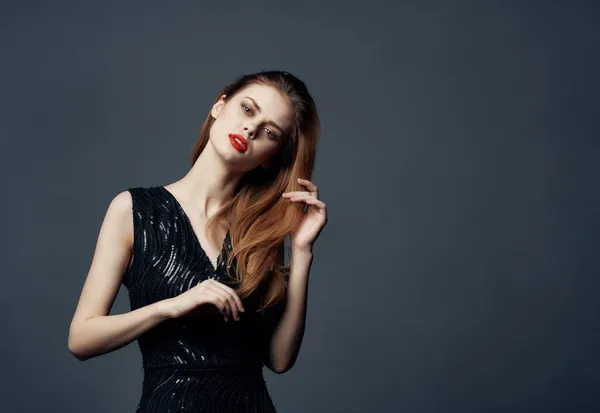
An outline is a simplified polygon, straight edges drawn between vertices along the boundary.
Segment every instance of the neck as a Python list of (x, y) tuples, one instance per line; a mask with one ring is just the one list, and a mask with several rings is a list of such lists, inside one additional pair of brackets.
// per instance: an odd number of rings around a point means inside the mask
[(174, 184), (181, 190), (186, 198), (186, 201), (195, 206), (199, 212), (206, 217), (210, 217), (224, 205), (229, 200), (233, 197), (234, 191), (238, 183), (243, 176), (243, 172), (233, 171), (227, 167), (227, 166), (216, 152), (209, 141), (188, 173), (180, 180)]

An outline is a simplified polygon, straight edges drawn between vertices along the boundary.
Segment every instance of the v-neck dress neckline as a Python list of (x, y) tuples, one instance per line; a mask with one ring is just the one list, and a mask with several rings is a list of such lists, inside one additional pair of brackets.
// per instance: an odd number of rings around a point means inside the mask
[(196, 246), (207, 261), (210, 266), (213, 273), (216, 273), (222, 262), (223, 253), (226, 248), (227, 242), (230, 235), (228, 228), (219, 253), (216, 260), (216, 267), (212, 262), (208, 255), (202, 246), (196, 232), (195, 231), (189, 216), (181, 204), (174, 195), (173, 193), (163, 186), (159, 186), (160, 189), (164, 191), (177, 207), (182, 214), (186, 222), (189, 232), (190, 232)]
[[(265, 347), (280, 316), (279, 306), (260, 311), (262, 289), (257, 288), (255, 292), (241, 299), (246, 311), (239, 314), (240, 320), (226, 322), (219, 311), (203, 314), (194, 310), (177, 317), (170, 317), (138, 337), (137, 343), (141, 354), (143, 380), (137, 406), (138, 413), (170, 412), (277, 413), (263, 376), (265, 362)], [(133, 260), (122, 281), (128, 293), (131, 312), (165, 300), (172, 300), (209, 279), (238, 290), (243, 280), (237, 278), (236, 263), (231, 243), (234, 227), (230, 222), (224, 222), (230, 230), (222, 255), (221, 264), (216, 273), (210, 274), (211, 266), (205, 253), (199, 246), (199, 240), (178, 200), (168, 190), (154, 186), (128, 188), (132, 201), (133, 242), (131, 246)]]

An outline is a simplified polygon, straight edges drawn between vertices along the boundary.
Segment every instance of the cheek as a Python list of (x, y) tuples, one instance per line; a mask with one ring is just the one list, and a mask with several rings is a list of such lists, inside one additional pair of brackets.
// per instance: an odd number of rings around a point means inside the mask
[(219, 116), (213, 123), (210, 130), (210, 137), (213, 138), (217, 138), (223, 134), (226, 128), (226, 120), (224, 116)]
[(209, 132), (209, 139), (212, 140), (217, 136), (219, 132), (218, 131), (219, 126), (216, 120), (211, 126)]
[(270, 143), (266, 143), (258, 148), (256, 148), (256, 152), (257, 156), (258, 157), (262, 160), (266, 160), (270, 158), (277, 152), (278, 148), (277, 144), (272, 142)]
[(227, 133), (235, 131), (239, 125), (240, 121), (240, 117), (233, 113), (231, 108), (226, 108), (228, 109), (223, 109), (219, 115), (213, 123), (213, 127), (218, 131)]

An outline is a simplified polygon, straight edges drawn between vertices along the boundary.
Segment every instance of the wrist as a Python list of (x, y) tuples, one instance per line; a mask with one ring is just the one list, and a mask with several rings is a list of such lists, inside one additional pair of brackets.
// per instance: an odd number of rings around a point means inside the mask
[(157, 314), (162, 318), (167, 319), (176, 318), (176, 312), (172, 304), (172, 300), (170, 299), (166, 299), (156, 302), (155, 305)]
[(313, 255), (312, 248), (295, 248), (297, 249), (292, 248), (290, 256), (291, 263), (295, 264), (295, 266), (310, 266), (313, 261), (314, 257)]
[(313, 251), (313, 247), (312, 245), (304, 246), (293, 246), (292, 244), (291, 248), (291, 252), (294, 254), (299, 254), (312, 255)]

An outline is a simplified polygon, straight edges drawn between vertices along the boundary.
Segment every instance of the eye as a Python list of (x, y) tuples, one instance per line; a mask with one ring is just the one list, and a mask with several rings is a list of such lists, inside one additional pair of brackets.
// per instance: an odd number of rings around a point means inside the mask
[(271, 129), (265, 128), (264, 129), (271, 138), (275, 140), (276, 138), (277, 140), (277, 135), (270, 130)]
[(252, 112), (252, 111), (248, 106), (243, 103), (241, 105), (243, 111), (245, 111), (247, 113), (251, 114)]

